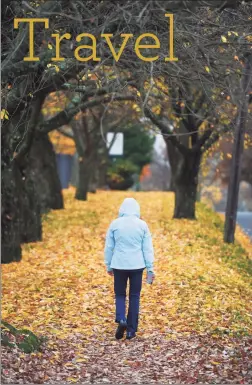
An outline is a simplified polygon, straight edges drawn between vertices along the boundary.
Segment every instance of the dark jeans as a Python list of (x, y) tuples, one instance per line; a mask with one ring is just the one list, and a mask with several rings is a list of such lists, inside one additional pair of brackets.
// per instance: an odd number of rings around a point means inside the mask
[(140, 300), (140, 294), (142, 286), (142, 277), (144, 269), (132, 270), (121, 270), (113, 269), (114, 275), (114, 287), (116, 303), (116, 322), (120, 322), (120, 320), (126, 320), (126, 291), (128, 278), (130, 283), (129, 298), (129, 305), (127, 319), (127, 331), (132, 332), (136, 332), (138, 327), (139, 312)]

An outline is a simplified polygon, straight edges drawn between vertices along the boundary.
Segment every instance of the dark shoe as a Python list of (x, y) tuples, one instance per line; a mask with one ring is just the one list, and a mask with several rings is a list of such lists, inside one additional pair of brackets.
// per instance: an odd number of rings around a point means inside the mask
[(121, 320), (119, 323), (119, 324), (116, 331), (115, 338), (118, 339), (118, 340), (123, 338), (124, 336), (124, 332), (125, 332), (127, 328), (127, 324), (126, 321)]
[(127, 332), (126, 339), (130, 340), (131, 339), (137, 336), (136, 335), (134, 332)]

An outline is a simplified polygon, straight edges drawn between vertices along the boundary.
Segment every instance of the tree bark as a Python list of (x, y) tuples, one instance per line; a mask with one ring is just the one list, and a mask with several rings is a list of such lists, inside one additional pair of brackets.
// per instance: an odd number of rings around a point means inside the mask
[(15, 162), (7, 165), (4, 160), (4, 151), (2, 151), (2, 172), (1, 179), (2, 183), (1, 198), (2, 202), (1, 209), (1, 263), (9, 263), (14, 261), (17, 262), (21, 260), (21, 242), (20, 209), (21, 202), (19, 193), (22, 182), (21, 176)]
[(56, 159), (52, 144), (49, 139), (47, 135), (40, 135), (34, 140), (30, 155), (31, 162), (28, 167), (29, 173), (31, 173), (36, 187), (36, 193), (38, 197), (40, 203), (41, 209), (41, 213), (46, 212), (51, 209), (63, 209), (64, 207), (63, 199), (60, 181), (57, 169)]
[(63, 201), (61, 192), (61, 188), (57, 172), (55, 156), (52, 146), (47, 136), (40, 137), (34, 140), (29, 154), (20, 160), (16, 161), (8, 147), (8, 137), (3, 135), (2, 140), (2, 225), (2, 263), (8, 263), (21, 260), (21, 243), (40, 241), (42, 238), (42, 230), (41, 213), (53, 209), (63, 208)]
[(171, 168), (171, 174), (170, 187), (169, 191), (175, 192), (175, 186), (174, 175), (175, 175), (179, 159), (180, 159), (180, 153), (176, 147), (172, 144), (170, 140), (166, 140), (166, 146), (167, 150), (168, 158)]
[(200, 166), (201, 159), (201, 155), (200, 151), (195, 153), (191, 153), (187, 155), (181, 155), (177, 165), (176, 170), (172, 170), (174, 177), (175, 201), (174, 218), (179, 218), (195, 219), (195, 210), (197, 198), (198, 177)]
[(27, 169), (22, 172), (22, 189), (18, 191), (21, 201), (20, 213), (21, 229), (21, 243), (24, 243), (40, 241), (42, 240), (42, 227), (41, 212), (41, 208), (36, 189), (35, 173), (31, 170)]
[(109, 165), (109, 161), (108, 157), (104, 158), (101, 159), (98, 170), (98, 187), (102, 189), (105, 189), (107, 185), (107, 173)]
[[(29, 152), (32, 144), (33, 135), (41, 106), (41, 100), (37, 100), (34, 104), (30, 117), (28, 129), (26, 126), (26, 122), (21, 120), (19, 115), (14, 116), (11, 121), (5, 123), (2, 132), (2, 234), (2, 263), (8, 263), (21, 260), (21, 243), (41, 240), (42, 234), (42, 229), (40, 213), (40, 207), (35, 190), (35, 184), (32, 173), (28, 171), (30, 160)], [(21, 138), (12, 134), (16, 132), (17, 125), (22, 133), (24, 139), (20, 142)]]
[(79, 186), (78, 185), (79, 173), (79, 157), (77, 152), (76, 152), (73, 157), (72, 173), (71, 174), (70, 184), (75, 187)]
[(98, 175), (97, 164), (95, 161), (92, 166), (92, 173), (90, 179), (89, 188), (89, 192), (95, 194), (97, 190), (98, 180)]
[(182, 219), (183, 218), (191, 219), (195, 219), (195, 207), (197, 195), (197, 184), (191, 180), (189, 185), (185, 183), (176, 184), (175, 187), (175, 201), (174, 218)]
[(23, 171), (15, 160), (13, 160), (6, 164), (2, 174), (2, 263), (8, 263), (21, 260), (21, 243), (40, 241), (42, 237), (42, 227), (39, 201), (36, 195), (34, 181), (31, 174)]
[(22, 243), (41, 241), (42, 237), (42, 225), (41, 214), (47, 212), (51, 209), (59, 209), (63, 208), (63, 200), (59, 178), (57, 172), (57, 168), (55, 156), (52, 145), (47, 135), (40, 135), (36, 138), (34, 138), (27, 160), (19, 165), (19, 168), (22, 174), (22, 183), (18, 192), (21, 201), (20, 210), (20, 220), (21, 226), (20, 228), (21, 234), (20, 238)]
[(236, 126), (234, 136), (234, 144), (232, 158), (231, 170), (226, 210), (225, 220), (224, 237), (224, 241), (228, 243), (233, 243), (235, 238), (235, 234), (237, 214), (238, 201), (239, 195), (239, 190), (241, 170), (241, 157), (243, 152), (244, 146), (244, 138), (245, 132), (248, 113), (249, 90), (251, 81), (252, 73), (252, 55), (250, 52), (246, 59), (246, 63), (243, 74), (242, 83), (242, 88), (241, 103), (239, 109), (239, 117)]
[(77, 200), (81, 200), (86, 201), (88, 196), (89, 187), (91, 178), (93, 172), (92, 168), (92, 164), (91, 162), (87, 160), (81, 159), (79, 162), (79, 174), (78, 185), (76, 191), (75, 197)]

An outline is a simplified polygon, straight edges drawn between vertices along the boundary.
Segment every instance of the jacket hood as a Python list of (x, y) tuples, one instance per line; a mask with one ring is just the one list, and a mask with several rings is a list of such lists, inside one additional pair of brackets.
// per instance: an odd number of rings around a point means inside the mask
[(129, 216), (134, 215), (140, 218), (140, 207), (137, 201), (133, 198), (126, 198), (123, 202), (119, 210), (119, 217), (125, 216)]

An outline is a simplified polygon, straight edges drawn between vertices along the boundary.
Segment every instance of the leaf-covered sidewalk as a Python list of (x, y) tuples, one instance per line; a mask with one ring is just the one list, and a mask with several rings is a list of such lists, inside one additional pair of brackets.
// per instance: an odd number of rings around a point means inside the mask
[(153, 286), (143, 285), (141, 308), (140, 329), (137, 339), (125, 342), (115, 340), (113, 281), (106, 273), (103, 261), (103, 251), (105, 234), (110, 221), (116, 216), (120, 203), (129, 193), (100, 192), (91, 196), (88, 202), (73, 201), (73, 190), (65, 191), (65, 210), (52, 212), (45, 216), (43, 242), (24, 246), (23, 261), (18, 264), (4, 265), (2, 277), (2, 318), (17, 327), (27, 328), (39, 335), (49, 337), (41, 352), (25, 354), (17, 349), (2, 348), (3, 383), (51, 383), (55, 382), (110, 383), (248, 383), (252, 380), (251, 356), (251, 275), (250, 243), (238, 230), (239, 238), (246, 249), (239, 244), (227, 245), (222, 242), (223, 221), (200, 203), (197, 209), (198, 221), (172, 220), (173, 195), (169, 193), (132, 193), (142, 206), (142, 216), (148, 223), (153, 235), (156, 260), (156, 280)]

